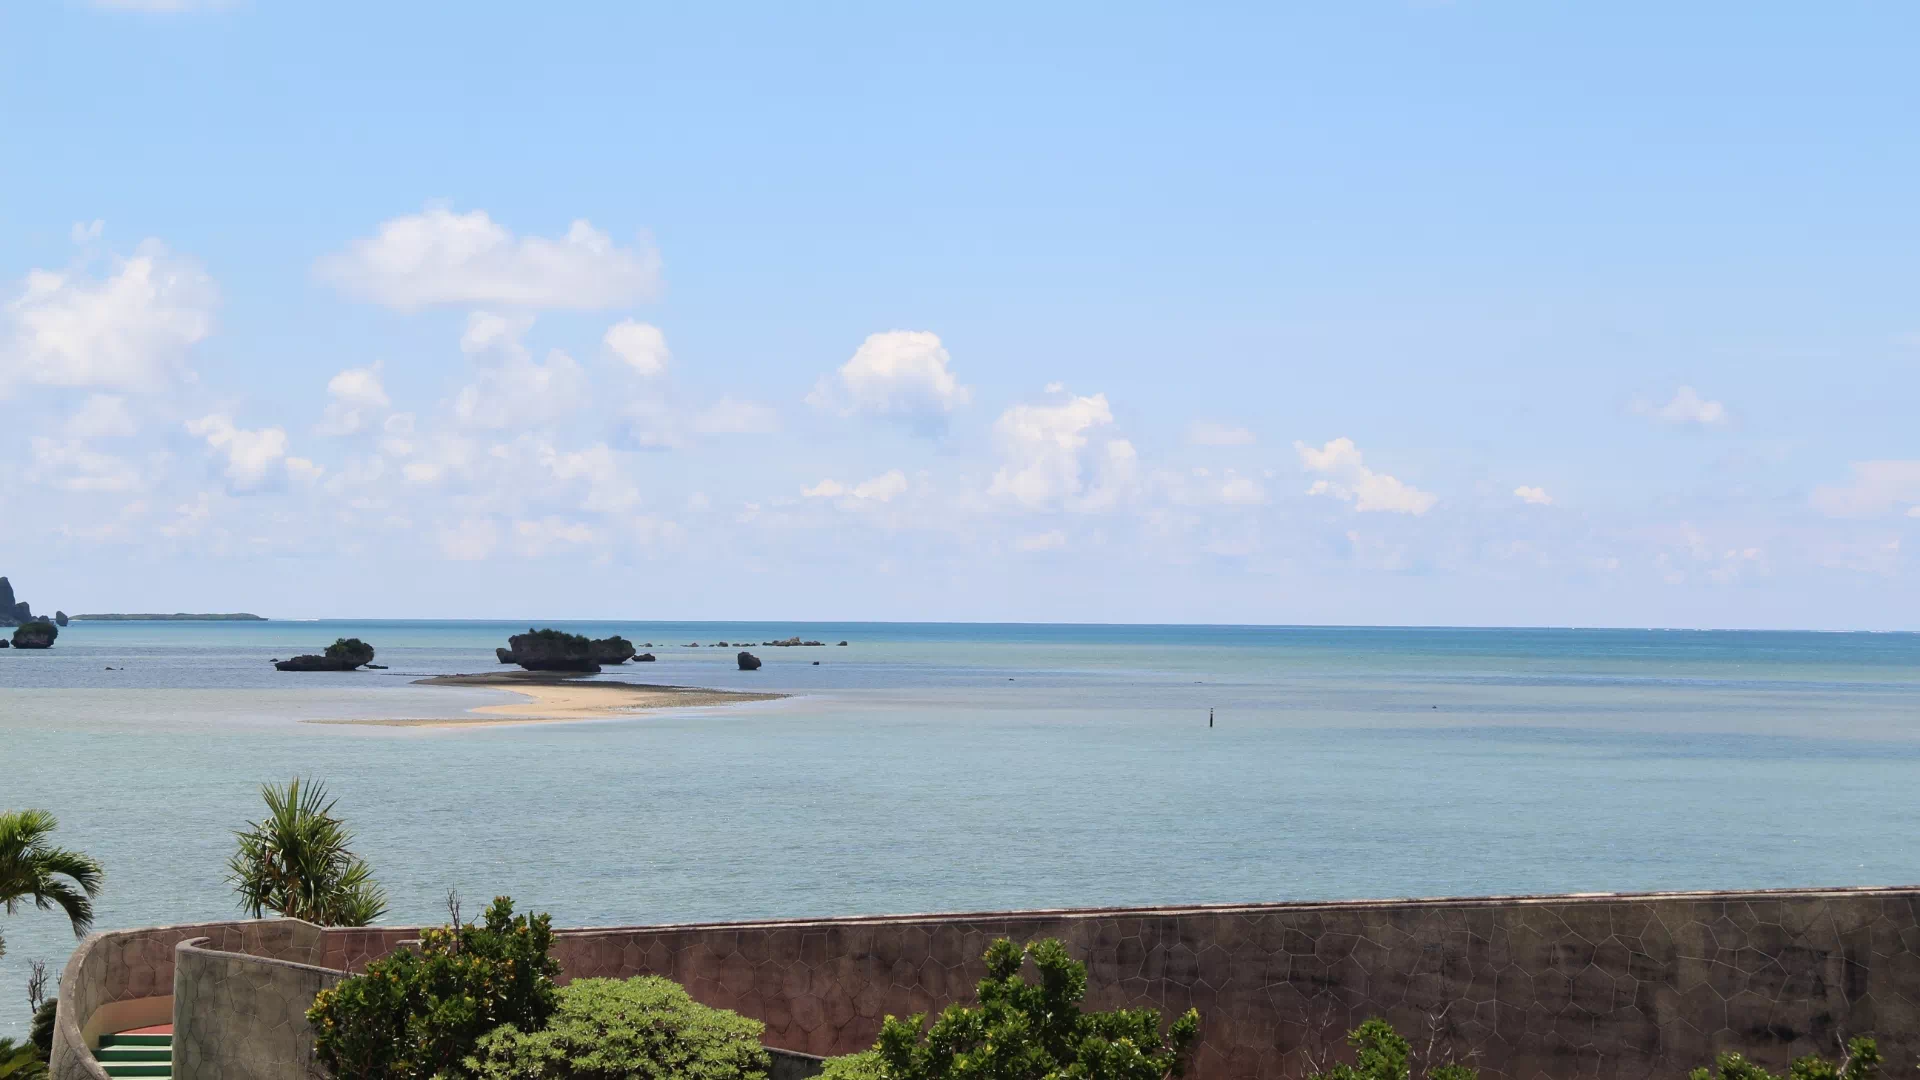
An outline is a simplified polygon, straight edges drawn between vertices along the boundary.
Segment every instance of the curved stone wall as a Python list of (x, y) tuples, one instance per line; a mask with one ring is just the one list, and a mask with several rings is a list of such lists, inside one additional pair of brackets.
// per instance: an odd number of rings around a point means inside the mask
[(313, 1035), (304, 1014), (319, 991), (340, 981), (347, 972), (284, 960), (210, 949), (208, 937), (180, 941), (175, 951), (173, 1076), (198, 1080), (323, 1080), (326, 1074), (315, 1062)]
[[(1833, 1051), (1844, 1036), (1875, 1034), (1895, 1076), (1920, 1061), (1920, 888), (1581, 896), (1016, 912), (571, 930), (558, 933), (554, 952), (566, 978), (660, 974), (683, 983), (697, 1000), (763, 1020), (769, 1046), (826, 1056), (870, 1046), (883, 1015), (929, 1011), (970, 998), (989, 940), (1058, 937), (1089, 966), (1092, 1005), (1203, 1011), (1202, 1037), (1190, 1075), (1200, 1080), (1301, 1076), (1312, 1053), (1338, 1046), (1342, 1031), (1368, 1016), (1385, 1016), (1422, 1047), (1432, 1041), (1481, 1067), (1490, 1080), (1678, 1076), (1724, 1049), (1737, 1049), (1779, 1071), (1797, 1054)], [(291, 963), (206, 966), (209, 979), (297, 1003), (319, 968), (354, 969), (418, 933), (415, 928), (328, 930), (283, 921), (168, 928), (89, 938), (63, 977), (55, 1075), (60, 1080), (104, 1080), (60, 1045), (87, 1045), (67, 1006), (88, 1017), (111, 1004), (156, 999), (174, 985), (173, 946), (190, 937), (208, 938), (204, 950), (254, 954)], [(266, 1010), (184, 984), (173, 1007), (186, 1029), (240, 1015), (257, 1028), (278, 1029), (291, 1003)]]

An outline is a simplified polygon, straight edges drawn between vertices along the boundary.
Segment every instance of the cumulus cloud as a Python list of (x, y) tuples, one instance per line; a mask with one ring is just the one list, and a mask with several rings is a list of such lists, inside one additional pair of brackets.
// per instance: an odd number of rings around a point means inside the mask
[(224, 474), (235, 491), (252, 491), (268, 486), (280, 472), (287, 454), (288, 441), (285, 431), (276, 427), (253, 430), (239, 429), (226, 414), (211, 414), (186, 423), (187, 432), (203, 439), (226, 463)]
[(211, 332), (219, 294), (212, 280), (192, 260), (173, 255), (158, 240), (147, 240), (129, 257), (115, 257), (105, 278), (88, 276), (84, 268), (66, 271), (32, 270), (0, 314), (0, 397), (18, 384), (151, 393), (189, 375), (185, 361), (187, 351)]
[(1514, 489), (1513, 495), (1528, 504), (1545, 506), (1553, 504), (1554, 500), (1543, 488), (1535, 486), (1519, 486)]
[(134, 490), (139, 484), (139, 472), (122, 458), (93, 449), (81, 440), (60, 440), (44, 437), (33, 437), (29, 442), (31, 456), (28, 470), (29, 478), (61, 490), (80, 493), (123, 492)]
[(1107, 397), (1101, 393), (1090, 396), (1073, 396), (1054, 405), (1019, 404), (1006, 410), (995, 424), (994, 434), (1003, 462), (990, 483), (989, 495), (1007, 498), (1032, 510), (1060, 505), (1082, 511), (1107, 509), (1117, 503), (1129, 489), (1137, 469), (1137, 452), (1128, 440), (1117, 438), (1096, 439), (1094, 432), (1114, 423)]
[(663, 333), (658, 327), (628, 318), (609, 328), (603, 338), (603, 343), (608, 350), (642, 376), (653, 377), (665, 372), (671, 357)]
[(1308, 490), (1308, 495), (1324, 495), (1353, 504), (1356, 510), (1392, 512), (1422, 515), (1438, 502), (1438, 496), (1417, 489), (1389, 475), (1377, 472), (1365, 465), (1361, 453), (1350, 439), (1342, 437), (1330, 441), (1318, 449), (1296, 441), (1295, 447), (1305, 471), (1322, 476)]
[(69, 435), (82, 438), (130, 436), (137, 433), (138, 426), (127, 406), (125, 398), (117, 395), (92, 394), (88, 396), (67, 421), (66, 430)]
[(393, 218), (381, 224), (373, 236), (354, 240), (345, 252), (324, 256), (315, 263), (316, 276), (346, 293), (394, 309), (409, 311), (440, 304), (465, 304), (537, 309), (595, 310), (626, 305), (657, 294), (661, 259), (648, 242), (623, 248), (584, 219), (576, 220), (560, 239), (515, 235), (478, 209), (461, 215), (444, 206), (430, 206), (421, 213)]
[(939, 429), (948, 415), (971, 400), (971, 389), (960, 384), (950, 366), (952, 358), (935, 333), (919, 331), (892, 331), (870, 335), (850, 359), (832, 375), (822, 379), (806, 400), (814, 406), (838, 410), (844, 415), (861, 413), (898, 418), (924, 429)]
[(1635, 402), (1633, 408), (1636, 413), (1667, 424), (1708, 428), (1722, 427), (1728, 424), (1730, 417), (1722, 402), (1704, 399), (1692, 386), (1682, 385), (1666, 404), (1657, 404), (1643, 400)]
[(1243, 427), (1207, 422), (1200, 422), (1193, 425), (1189, 432), (1189, 442), (1195, 445), (1208, 446), (1239, 446), (1252, 445), (1257, 441), (1254, 433)]
[(1034, 534), (1024, 535), (1016, 539), (1015, 545), (1019, 550), (1032, 552), (1064, 548), (1068, 544), (1065, 532), (1057, 529)]
[(843, 505), (857, 504), (886, 503), (909, 490), (909, 481), (902, 470), (893, 469), (856, 485), (849, 486), (836, 480), (826, 479), (813, 486), (802, 489), (802, 495), (809, 498), (828, 498), (841, 500)]
[(391, 404), (380, 376), (381, 365), (377, 363), (368, 367), (345, 369), (332, 377), (327, 384), (329, 399), (320, 426), (322, 434), (349, 435), (368, 429)]
[(775, 410), (765, 405), (723, 397), (712, 405), (696, 414), (692, 421), (692, 428), (696, 433), (708, 435), (723, 434), (766, 434), (779, 430), (779, 416)]
[(1920, 517), (1920, 460), (1873, 460), (1851, 463), (1851, 483), (1816, 488), (1812, 495), (1812, 502), (1816, 509), (1834, 517), (1867, 517), (1881, 515), (1903, 507), (1907, 516)]
[(553, 422), (583, 406), (589, 397), (585, 370), (568, 354), (558, 349), (550, 351), (544, 363), (535, 361), (521, 339), (534, 321), (529, 317), (477, 312), (470, 314), (460, 347), (476, 365), (476, 380), (455, 394), (453, 412), (462, 423), (472, 427), (498, 429), (535, 426)]

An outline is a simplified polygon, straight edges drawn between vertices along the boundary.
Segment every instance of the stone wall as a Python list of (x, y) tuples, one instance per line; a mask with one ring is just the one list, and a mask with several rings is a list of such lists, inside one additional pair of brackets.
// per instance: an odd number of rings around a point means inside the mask
[[(566, 977), (664, 975), (684, 984), (697, 1000), (763, 1020), (769, 1046), (828, 1056), (868, 1047), (884, 1015), (930, 1011), (971, 996), (989, 940), (1057, 937), (1090, 966), (1090, 1005), (1202, 1010), (1202, 1035), (1190, 1076), (1203, 1080), (1301, 1076), (1315, 1047), (1338, 1047), (1341, 1032), (1367, 1016), (1385, 1016), (1423, 1047), (1428, 1040), (1480, 1066), (1490, 1080), (1675, 1077), (1724, 1049), (1737, 1049), (1780, 1071), (1796, 1054), (1833, 1051), (1841, 1037), (1873, 1033), (1888, 1057), (1887, 1075), (1912, 1071), (1920, 1051), (1920, 888), (1585, 896), (1017, 912), (575, 930), (559, 932), (554, 951)], [(308, 992), (296, 965), (357, 970), (417, 929), (327, 930), (281, 921), (135, 931), (89, 938), (67, 967), (56, 1039), (56, 1080), (104, 1080), (57, 1050), (68, 1034), (70, 1001), (83, 1016), (111, 1001), (155, 998), (174, 983), (173, 948), (187, 937), (206, 937), (208, 948), (290, 961), (267, 976), (229, 972), (220, 979), (286, 978), (290, 1001)], [(189, 1028), (211, 994), (195, 990), (174, 1005)]]
[(345, 972), (294, 962), (207, 948), (208, 937), (180, 941), (175, 950), (173, 1076), (195, 1080), (323, 1080), (327, 1073), (315, 1061), (313, 1035), (304, 1013), (320, 991), (345, 977)]

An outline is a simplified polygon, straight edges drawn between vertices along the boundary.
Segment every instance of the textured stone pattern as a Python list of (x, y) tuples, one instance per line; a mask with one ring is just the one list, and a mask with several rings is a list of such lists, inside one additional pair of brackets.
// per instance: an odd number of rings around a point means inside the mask
[(870, 1046), (883, 1015), (930, 1011), (970, 996), (991, 939), (1058, 937), (1089, 964), (1092, 1005), (1202, 1010), (1204, 1027), (1191, 1075), (1205, 1080), (1302, 1075), (1314, 1044), (1338, 1046), (1340, 1032), (1371, 1015), (1385, 1016), (1423, 1047), (1429, 1039), (1501, 1079), (1636, 1078), (1679, 1074), (1732, 1048), (1780, 1069), (1799, 1053), (1833, 1052), (1840, 1037), (1874, 1033), (1889, 1057), (1888, 1076), (1912, 1071), (1920, 1045), (1920, 892), (1898, 891), (1374, 903), (782, 923), (568, 933), (555, 946), (568, 976), (660, 974), (682, 982), (696, 999), (764, 1020), (768, 1044), (828, 1056)]
[(327, 1074), (315, 1061), (312, 1032), (304, 1014), (319, 991), (339, 981), (344, 974), (303, 964), (205, 949), (206, 939), (189, 939), (175, 949), (173, 1076), (184, 1080), (322, 1080)]

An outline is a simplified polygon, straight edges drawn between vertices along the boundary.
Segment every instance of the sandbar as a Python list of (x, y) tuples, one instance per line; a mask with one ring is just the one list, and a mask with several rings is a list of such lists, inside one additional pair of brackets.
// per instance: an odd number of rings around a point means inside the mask
[(515, 703), (481, 706), (468, 710), (471, 718), (317, 720), (312, 723), (407, 727), (455, 727), (533, 723), (549, 723), (612, 718), (646, 711), (727, 705), (785, 698), (786, 694), (719, 690), (695, 687), (592, 680), (566, 673), (514, 671), (437, 676), (414, 680), (416, 685), (462, 686), (505, 690), (530, 699), (526, 704)]

